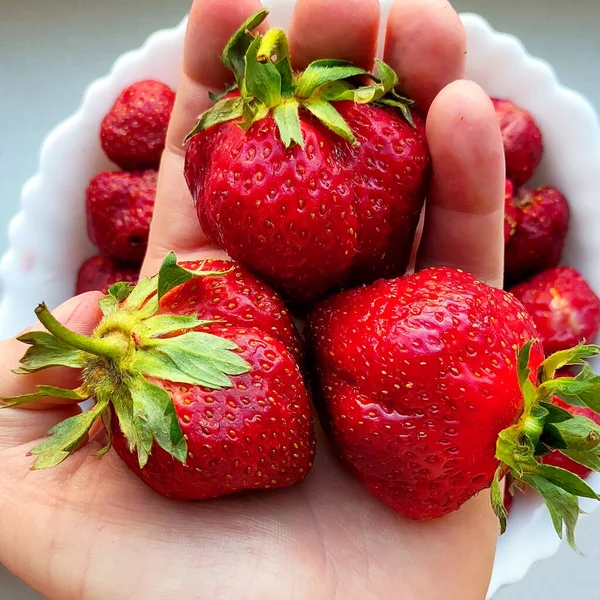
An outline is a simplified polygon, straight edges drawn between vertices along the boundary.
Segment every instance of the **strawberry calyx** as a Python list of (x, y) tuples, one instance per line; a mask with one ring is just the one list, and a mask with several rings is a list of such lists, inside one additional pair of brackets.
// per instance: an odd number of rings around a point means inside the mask
[(124, 281), (113, 285), (99, 303), (104, 316), (90, 337), (78, 334), (59, 323), (43, 303), (34, 311), (46, 330), (27, 333), (17, 339), (29, 346), (15, 372), (24, 375), (59, 366), (82, 369), (81, 385), (76, 390), (40, 385), (35, 393), (2, 399), (0, 408), (19, 408), (48, 396), (81, 402), (91, 398), (94, 403), (91, 409), (61, 422), (49, 431), (50, 437), (30, 451), (37, 457), (32, 468), (41, 469), (56, 466), (81, 446), (94, 423), (101, 418), (108, 435), (108, 443), (98, 454), (102, 455), (110, 449), (113, 412), (132, 452), (136, 450), (140, 467), (145, 467), (154, 442), (185, 465), (187, 454), (187, 443), (178, 420), (171, 396), (158, 382), (165, 381), (200, 386), (216, 390), (232, 387), (230, 376), (243, 374), (250, 370), (250, 366), (238, 353), (240, 348), (231, 341), (196, 329), (213, 321), (203, 321), (196, 315), (158, 314), (160, 299), (172, 289), (195, 278), (221, 276), (227, 272), (209, 271), (192, 271), (179, 265), (174, 254), (170, 253), (165, 259), (157, 275), (143, 280), (134, 286)]
[(305, 146), (300, 123), (300, 108), (306, 110), (335, 133), (354, 145), (358, 143), (351, 129), (332, 103), (347, 100), (360, 104), (374, 103), (397, 108), (410, 124), (414, 126), (411, 111), (414, 102), (398, 94), (395, 90), (398, 80), (396, 73), (384, 62), (377, 60), (378, 77), (346, 61), (331, 59), (315, 60), (304, 71), (294, 72), (291, 65), (287, 35), (280, 29), (271, 29), (264, 34), (252, 32), (267, 18), (268, 10), (262, 10), (245, 21), (228, 42), (221, 56), (222, 63), (234, 74), (235, 83), (219, 95), (209, 94), (215, 105), (200, 115), (196, 125), (185, 139), (185, 143), (194, 135), (215, 125), (232, 120), (245, 130), (271, 113), (276, 123), (282, 141), (287, 148), (295, 144)]
[[(551, 403), (552, 396), (557, 396), (569, 405), (587, 407), (600, 414), (600, 376), (596, 376), (585, 359), (600, 355), (600, 346), (582, 344), (569, 350), (561, 351), (549, 357), (541, 364), (533, 384), (529, 365), (531, 341), (518, 352), (518, 377), (524, 400), (524, 410), (518, 422), (500, 433), (496, 449), (496, 457), (501, 463), (495, 475), (492, 485), (492, 505), (500, 521), (503, 533), (506, 527), (507, 514), (499, 481), (509, 473), (513, 481), (512, 485), (518, 488), (533, 487), (541, 495), (549, 511), (556, 531), (562, 539), (564, 529), (569, 544), (575, 549), (574, 530), (580, 511), (578, 497), (600, 500), (600, 496), (581, 478), (567, 470), (542, 463), (540, 458), (554, 451), (558, 451), (578, 463), (592, 470), (600, 472), (600, 427), (589, 418), (574, 415)], [(575, 377), (555, 377), (557, 371), (566, 366), (577, 366), (581, 369)]]

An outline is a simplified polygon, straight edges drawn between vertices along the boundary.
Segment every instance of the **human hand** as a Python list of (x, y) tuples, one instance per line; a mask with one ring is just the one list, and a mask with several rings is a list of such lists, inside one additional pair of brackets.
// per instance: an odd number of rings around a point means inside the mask
[[(53, 471), (30, 472), (27, 452), (43, 438), (48, 429), (76, 408), (59, 406), (55, 399), (37, 406), (45, 410), (3, 410), (0, 417), (0, 561), (51, 599), (189, 598), (359, 600), (395, 598), (483, 599), (489, 578), (498, 528), (485, 492), (445, 519), (421, 523), (402, 519), (372, 497), (338, 465), (326, 441), (321, 435), (314, 469), (302, 484), (275, 492), (240, 495), (197, 504), (171, 502), (148, 490), (112, 452), (99, 461), (93, 456), (101, 442), (94, 440)], [(442, 264), (467, 270), (491, 284), (501, 285), (504, 176), (502, 145), (494, 111), (486, 95), (476, 85), (463, 81), (465, 36), (455, 11), (444, 0), (397, 0), (389, 19), (384, 60), (398, 72), (404, 90), (428, 116), (427, 130), (434, 170), (417, 267)], [(162, 164), (153, 226), (144, 273), (153, 274), (168, 251), (174, 250), (180, 258), (215, 257), (219, 253), (202, 234), (183, 176), (183, 138), (208, 103), (207, 90), (221, 87), (227, 77), (217, 58), (230, 35), (246, 17), (260, 9), (257, 0), (197, 0), (192, 9), (186, 42), (183, 71)], [(377, 0), (345, 0), (343, 12), (334, 0), (298, 0), (290, 33), (291, 52), (300, 67), (321, 56), (347, 59), (370, 68), (377, 41), (379, 10)], [(0, 344), (0, 398), (29, 392), (39, 383), (39, 377), (12, 375), (23, 347), (13, 339)], [(87, 334), (99, 318), (96, 294), (88, 294), (66, 303), (54, 314), (71, 328)], [(49, 375), (62, 386), (75, 382), (76, 374), (60, 370)], [(52, 384), (46, 371), (42, 382)]]

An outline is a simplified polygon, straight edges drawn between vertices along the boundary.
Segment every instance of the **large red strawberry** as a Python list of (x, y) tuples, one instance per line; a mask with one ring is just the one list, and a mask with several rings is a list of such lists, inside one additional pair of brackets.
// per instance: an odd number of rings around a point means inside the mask
[[(392, 92), (398, 78), (388, 66), (379, 62), (379, 80), (346, 62), (330, 60), (315, 61), (303, 73), (292, 73), (284, 32), (275, 29), (263, 36), (249, 34), (267, 15), (264, 10), (244, 24), (224, 50), (223, 61), (235, 74), (238, 90), (224, 96), (202, 117), (192, 133), (186, 156), (185, 174), (204, 232), (235, 259), (258, 274), (293, 301), (308, 302), (341, 285), (374, 280), (378, 277), (400, 274), (406, 269), (423, 201), (429, 169), (429, 159), (423, 119), (410, 108), (410, 102)], [(357, 76), (370, 78), (369, 85), (357, 80)]]
[(545, 271), (518, 285), (510, 290), (523, 304), (535, 323), (547, 354), (567, 349), (582, 342), (594, 342), (600, 328), (600, 299), (590, 287), (581, 274), (571, 267), (560, 267)]
[(543, 153), (543, 144), (542, 135), (531, 113), (517, 106), (508, 100), (492, 99), (501, 128), (505, 153), (507, 177), (519, 187), (529, 181), (532, 177), (541, 160)]
[[(500, 516), (504, 515), (498, 480), (509, 471), (515, 479), (541, 490), (552, 510), (558, 510), (556, 497), (565, 494), (576, 504), (575, 494), (596, 496), (587, 486), (541, 464), (535, 454), (538, 448), (543, 455), (557, 440), (563, 425), (555, 422), (542, 400), (565, 383), (561, 380), (551, 381), (555, 369), (584, 355), (600, 352), (600, 348), (579, 348), (574, 353), (545, 360), (533, 322), (519, 302), (511, 294), (479, 283), (470, 275), (451, 269), (435, 268), (402, 278), (380, 282), (329, 298), (315, 310), (310, 319), (321, 399), (325, 407), (330, 435), (343, 460), (369, 490), (403, 516), (419, 520), (440, 517), (460, 507), (465, 501), (491, 484), (495, 507)], [(573, 517), (565, 514), (571, 539)], [(580, 388), (593, 388), (593, 382), (581, 381)], [(583, 439), (595, 425), (591, 423), (578, 440)], [(598, 448), (587, 448), (586, 459)], [(575, 434), (568, 444), (575, 445)]]
[(141, 264), (145, 255), (156, 194), (157, 173), (154, 169), (141, 172), (130, 173), (122, 172), (110, 172), (100, 173), (91, 180), (86, 193), (87, 231), (90, 239), (104, 255), (116, 260)]
[(513, 203), (517, 210), (516, 228), (505, 247), (505, 281), (509, 284), (515, 284), (535, 274), (558, 265), (562, 255), (569, 224), (569, 206), (565, 197), (556, 189), (549, 187), (541, 187), (534, 190), (522, 188), (513, 199)]
[(132, 84), (124, 89), (102, 121), (100, 133), (102, 147), (109, 159), (125, 170), (141, 170), (158, 167), (165, 144), (166, 133), (176, 94), (165, 84), (152, 80), (143, 80)]
[(3, 400), (7, 406), (20, 406), (46, 395), (79, 400), (92, 396), (95, 405), (88, 411), (62, 422), (50, 431), (51, 437), (31, 451), (37, 457), (34, 468), (45, 468), (57, 465), (79, 447), (93, 423), (101, 418), (109, 433), (106, 452), (111, 444), (130, 468), (149, 486), (165, 496), (181, 499), (205, 499), (244, 490), (284, 487), (301, 480), (312, 468), (315, 446), (309, 399), (297, 361), (292, 353), (299, 354), (298, 337), (280, 299), (252, 276), (240, 270), (234, 263), (205, 261), (178, 265), (173, 254), (166, 258), (157, 277), (142, 280), (135, 288), (124, 282), (114, 285), (100, 303), (105, 316), (90, 338), (76, 334), (57, 323), (43, 304), (35, 312), (48, 331), (27, 334), (20, 339), (31, 346), (21, 362), (24, 374), (57, 365), (83, 368), (81, 387), (70, 391), (41, 385), (37, 394)]
[(109, 287), (118, 282), (124, 281), (136, 284), (139, 277), (139, 269), (128, 265), (118, 263), (98, 254), (86, 260), (81, 266), (77, 275), (76, 288), (76, 295), (97, 290), (107, 294)]

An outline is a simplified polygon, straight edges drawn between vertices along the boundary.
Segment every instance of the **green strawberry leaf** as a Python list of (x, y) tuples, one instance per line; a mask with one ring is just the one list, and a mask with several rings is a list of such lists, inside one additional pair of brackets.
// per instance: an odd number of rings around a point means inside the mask
[(572, 460), (595, 472), (600, 472), (600, 458), (597, 452), (593, 452), (564, 450), (560, 450), (561, 453)]
[(52, 386), (41, 385), (37, 387), (37, 391), (29, 394), (19, 396), (3, 398), (0, 403), (0, 408), (15, 408), (27, 405), (47, 397), (51, 397), (72, 400), (83, 403), (90, 395), (81, 389), (65, 389)]
[(126, 384), (129, 389), (133, 404), (133, 415), (134, 425), (138, 431), (138, 438), (140, 442), (137, 448), (140, 468), (144, 468), (152, 449), (152, 445), (154, 441), (163, 449), (183, 464), (187, 457), (187, 443), (183, 435), (171, 397), (164, 388), (149, 382), (143, 376), (139, 375), (127, 380)]
[(250, 17), (245, 21), (231, 38), (225, 47), (221, 57), (222, 62), (228, 69), (232, 71), (237, 81), (241, 81), (244, 77), (245, 71), (245, 56), (255, 37), (251, 34), (268, 16), (268, 10), (263, 9)]
[(257, 60), (263, 64), (272, 60), (281, 78), (281, 94), (284, 99), (293, 97), (294, 91), (293, 75), (291, 65), (289, 58), (289, 46), (286, 34), (283, 30), (275, 28), (269, 30), (262, 39), (257, 54)]
[(578, 476), (565, 469), (549, 465), (542, 464), (538, 464), (535, 472), (537, 476), (541, 477), (567, 492), (577, 496), (590, 498), (600, 500), (600, 498), (592, 488), (582, 479)]
[(585, 360), (591, 358), (600, 354), (600, 346), (581, 344), (573, 348), (555, 353), (546, 359), (542, 364), (540, 368), (540, 380), (544, 382), (554, 379), (556, 371), (566, 366), (570, 366), (585, 365)]
[(281, 92), (282, 86), (282, 81), (280, 73), (275, 66), (270, 60), (266, 62), (260, 62), (257, 57), (261, 42), (261, 38), (257, 37), (251, 44), (246, 54), (245, 59), (246, 64), (244, 81), (246, 94), (260, 100), (266, 107), (270, 108), (275, 106), (281, 102), (282, 98)]
[(107, 434), (107, 441), (104, 447), (99, 450), (96, 454), (97, 457), (101, 457), (108, 453), (108, 452), (112, 446), (113, 433), (112, 426), (112, 416), (111, 411), (108, 406), (101, 414), (102, 421)]
[(403, 101), (399, 101), (392, 98), (384, 98), (380, 100), (379, 99), (378, 104), (398, 109), (401, 113), (404, 119), (414, 128), (416, 127), (412, 114), (410, 107), (407, 103)]
[(119, 386), (111, 390), (110, 385), (105, 389), (101, 389), (98, 395), (101, 398), (110, 398), (114, 410), (121, 430), (128, 442), (128, 449), (132, 452), (137, 448), (140, 443), (139, 433), (135, 425), (133, 414), (133, 403), (129, 389), (125, 386)]
[(121, 302), (127, 298), (134, 288), (132, 284), (128, 282), (117, 282), (108, 288), (108, 294), (99, 300), (99, 306), (104, 316), (109, 316), (115, 313), (118, 309)]
[(360, 75), (369, 75), (368, 72), (361, 68), (350, 64), (335, 65), (330, 61), (315, 61), (309, 65), (301, 75), (297, 82), (296, 95), (299, 99), (309, 99), (321, 86)]
[(575, 527), (580, 513), (579, 504), (577, 497), (539, 475), (531, 474), (525, 478), (525, 481), (539, 492), (548, 508), (557, 534), (562, 540), (563, 534), (563, 530), (566, 529), (566, 535), (569, 545), (577, 552), (574, 536)]
[(597, 449), (600, 451), (600, 427), (590, 419), (580, 416), (576, 416), (568, 420), (551, 425), (557, 430), (566, 444), (563, 448), (567, 448), (574, 451), (591, 451)]
[(553, 404), (544, 402), (540, 402), (539, 405), (545, 409), (547, 413), (545, 417), (545, 423), (559, 423), (568, 420), (574, 417), (567, 411)]
[(504, 495), (500, 485), (500, 481), (503, 475), (501, 467), (499, 467), (495, 473), (491, 488), (491, 499), (494, 512), (498, 518), (500, 523), (501, 534), (503, 534), (506, 530), (508, 514), (504, 504)]
[(600, 414), (600, 377), (594, 375), (591, 369), (582, 369), (582, 372), (575, 378), (566, 377), (544, 382), (539, 386), (538, 391), (542, 398), (555, 395), (567, 403), (574, 406), (587, 407)]
[(58, 339), (48, 332), (38, 331), (40, 332), (30, 332), (17, 337), (18, 341), (31, 346), (20, 360), (21, 367), (14, 370), (15, 374), (25, 374), (37, 372), (51, 367), (62, 366), (72, 368), (81, 368), (83, 365), (87, 356), (85, 352), (75, 348)]
[(275, 107), (273, 112), (273, 116), (278, 128), (282, 142), (287, 148), (293, 144), (297, 144), (304, 148), (304, 140), (301, 128), (299, 114), (299, 105), (296, 100), (283, 101), (282, 103)]
[(211, 389), (223, 389), (231, 386), (231, 381), (220, 370), (210, 363), (194, 362), (190, 365), (190, 357), (181, 359), (178, 364), (168, 353), (164, 353), (157, 349), (144, 349), (138, 351), (133, 361), (132, 368), (147, 376), (162, 380), (205, 387)]
[(142, 307), (149, 297), (156, 293), (157, 289), (157, 280), (156, 276), (151, 278), (144, 278), (140, 280), (123, 303), (123, 310), (135, 311)]
[(216, 322), (209, 320), (200, 320), (197, 314), (187, 315), (182, 315), (160, 314), (143, 321), (134, 328), (133, 332), (138, 339), (149, 338), (156, 338), (165, 335), (178, 332), (182, 332), (186, 330), (198, 328)]
[(244, 99), (240, 96), (223, 98), (212, 107), (200, 115), (196, 124), (192, 130), (188, 133), (184, 139), (185, 145), (192, 137), (198, 133), (216, 125), (229, 121), (236, 121), (242, 118), (244, 113)]
[(149, 376), (175, 382), (195, 384), (214, 389), (232, 386), (228, 375), (239, 375), (250, 371), (250, 365), (234, 351), (240, 349), (232, 342), (223, 338), (202, 332), (191, 332), (171, 338), (145, 341), (144, 346), (137, 352), (133, 362), (135, 370)]
[(34, 448), (30, 453), (38, 457), (32, 468), (36, 470), (50, 468), (59, 464), (80, 446), (85, 439), (92, 425), (101, 415), (108, 406), (108, 399), (102, 400), (89, 410), (59, 423), (48, 432), (51, 437)]
[[(568, 445), (555, 425), (550, 423), (547, 423), (540, 438), (540, 442), (548, 449), (567, 449)], [(536, 447), (536, 455), (540, 456), (541, 452), (548, 453), (544, 448)]]
[(354, 145), (358, 143), (352, 131), (344, 119), (331, 103), (319, 99), (315, 100), (311, 99), (304, 102), (303, 106), (308, 110), (327, 127), (335, 133)]

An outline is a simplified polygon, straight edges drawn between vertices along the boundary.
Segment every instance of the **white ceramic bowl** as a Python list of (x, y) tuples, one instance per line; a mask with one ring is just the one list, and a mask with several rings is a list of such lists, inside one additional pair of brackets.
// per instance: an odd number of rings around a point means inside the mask
[[(92, 83), (86, 91), (79, 111), (52, 131), (43, 144), (38, 173), (23, 187), (21, 211), (10, 224), (10, 249), (3, 258), (0, 267), (4, 296), (0, 304), (0, 339), (13, 335), (32, 322), (33, 308), (42, 299), (54, 307), (72, 295), (78, 266), (94, 251), (85, 234), (84, 192), (91, 177), (110, 165), (101, 150), (98, 135), (100, 121), (122, 88), (138, 79), (155, 78), (175, 87), (181, 60), (185, 21), (179, 27), (154, 33), (141, 48), (120, 57), (107, 76)], [(546, 150), (537, 180), (561, 188), (571, 201), (573, 217), (565, 261), (579, 269), (600, 293), (600, 268), (595, 265), (600, 252), (600, 203), (597, 198), (600, 187), (600, 126), (594, 109), (582, 96), (561, 86), (551, 66), (530, 56), (519, 41), (512, 36), (496, 33), (480, 16), (462, 15), (468, 34), (468, 76), (483, 86), (490, 95), (511, 99), (532, 112), (543, 132)], [(535, 494), (517, 498), (510, 517), (508, 532), (500, 539), (488, 599), (503, 585), (520, 580), (534, 562), (554, 554), (560, 545), (546, 511)], [(271, 8), (271, 23), (285, 27), (291, 14), (293, 0), (271, 0), (264, 3)], [(595, 503), (583, 501), (583, 509), (589, 512), (596, 507)], [(596, 474), (590, 482), (600, 489), (600, 476)], [(386, 14), (392, 0), (381, 0)]]

